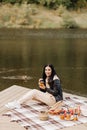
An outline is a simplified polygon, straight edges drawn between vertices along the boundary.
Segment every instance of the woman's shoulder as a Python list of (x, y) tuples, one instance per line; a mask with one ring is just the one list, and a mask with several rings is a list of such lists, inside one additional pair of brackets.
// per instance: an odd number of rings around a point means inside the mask
[(53, 80), (60, 80), (58, 76), (56, 75), (54, 75)]

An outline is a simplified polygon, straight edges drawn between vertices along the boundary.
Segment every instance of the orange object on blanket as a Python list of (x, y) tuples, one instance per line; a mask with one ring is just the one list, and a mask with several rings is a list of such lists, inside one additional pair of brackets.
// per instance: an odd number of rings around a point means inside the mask
[(60, 101), (56, 103), (48, 110), (48, 113), (55, 115), (56, 114), (60, 114), (62, 105), (63, 105), (63, 101)]
[(61, 110), (60, 115), (60, 119), (64, 120), (65, 116), (65, 114), (64, 110)]
[(56, 115), (60, 114), (61, 110), (62, 109), (55, 109), (57, 110), (52, 110), (48, 111), (49, 114)]

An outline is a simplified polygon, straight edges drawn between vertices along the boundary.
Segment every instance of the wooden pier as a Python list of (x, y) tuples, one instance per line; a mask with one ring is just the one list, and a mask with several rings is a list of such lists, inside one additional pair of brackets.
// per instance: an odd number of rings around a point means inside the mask
[[(15, 122), (10, 122), (10, 118), (2, 116), (2, 114), (3, 114), (7, 111), (9, 110), (5, 107), (5, 104), (16, 99), (16, 100), (20, 97), (24, 95), (24, 94), (30, 90), (30, 89), (23, 87), (15, 85), (12, 86), (0, 92), (0, 130), (25, 130), (25, 128), (24, 128), (17, 123)], [(61, 130), (87, 130), (87, 123), (78, 125), (70, 127), (68, 127)], [(64, 92), (64, 96), (71, 96), (71, 94), (65, 93)], [(82, 98), (84, 98), (83, 96)]]

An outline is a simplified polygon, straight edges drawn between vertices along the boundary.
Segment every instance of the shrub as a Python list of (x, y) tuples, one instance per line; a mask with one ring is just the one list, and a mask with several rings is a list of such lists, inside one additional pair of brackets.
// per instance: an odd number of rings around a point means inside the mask
[(87, 0), (0, 0), (0, 2), (5, 2), (13, 4), (17, 3), (21, 3), (26, 2), (27, 4), (32, 3), (40, 4), (47, 7), (56, 9), (57, 8), (61, 5), (65, 6), (67, 9), (72, 8), (82, 8), (87, 6)]
[(86, 0), (78, 0), (77, 3), (77, 7), (82, 8), (87, 6), (87, 4)]
[(77, 24), (71, 15), (66, 12), (63, 16), (63, 22), (62, 26), (65, 28), (78, 28), (78, 25)]
[(9, 3), (13, 4), (18, 3), (22, 3), (22, 0), (2, 0), (1, 2)]
[(60, 5), (58, 9), (55, 11), (57, 15), (61, 17), (66, 10), (66, 7), (62, 5)]

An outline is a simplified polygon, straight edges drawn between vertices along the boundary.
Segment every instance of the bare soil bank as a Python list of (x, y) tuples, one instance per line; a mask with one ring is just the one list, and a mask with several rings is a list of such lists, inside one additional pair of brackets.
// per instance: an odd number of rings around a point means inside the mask
[(14, 5), (8, 4), (2, 5), (1, 3), (0, 8), (0, 28), (4, 27), (9, 28), (78, 28), (87, 28), (87, 9), (75, 11), (67, 11), (64, 7), (60, 6), (57, 10), (51, 10), (41, 6), (33, 4), (24, 4), (20, 5), (16, 4)]

